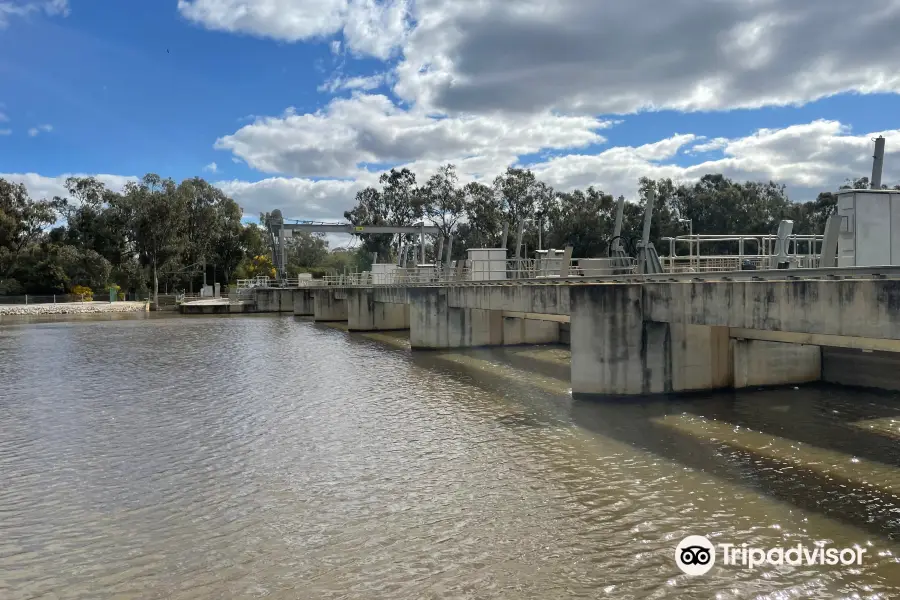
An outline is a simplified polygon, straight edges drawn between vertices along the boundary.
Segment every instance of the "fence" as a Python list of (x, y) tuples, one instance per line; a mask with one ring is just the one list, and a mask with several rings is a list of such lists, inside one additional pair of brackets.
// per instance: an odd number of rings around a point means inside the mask
[[(49, 304), (56, 303), (87, 302), (91, 301), (87, 296), (71, 294), (45, 295), (38, 295), (26, 294), (28, 295), (0, 296), (0, 304), (12, 305)], [(100, 301), (105, 300), (101, 297)], [(108, 297), (104, 299), (108, 301)]]
[[(660, 258), (664, 271), (669, 273), (738, 271), (749, 265), (758, 270), (776, 269), (775, 258), (771, 256), (749, 255), (740, 256), (726, 255), (696, 256), (665, 256)], [(820, 255), (794, 255), (788, 257), (791, 268), (818, 268), (820, 263)]]
[(635, 273), (637, 261), (630, 258), (620, 258), (582, 259), (583, 264), (570, 264), (566, 274), (563, 274), (563, 258), (551, 258), (549, 259), (525, 259), (470, 261), (466, 260), (456, 261), (448, 267), (440, 265), (430, 265), (407, 268), (398, 267), (384, 273), (358, 272), (327, 276), (313, 283), (320, 286), (397, 285), (447, 283), (469, 281), (495, 281), (568, 277), (591, 277)]

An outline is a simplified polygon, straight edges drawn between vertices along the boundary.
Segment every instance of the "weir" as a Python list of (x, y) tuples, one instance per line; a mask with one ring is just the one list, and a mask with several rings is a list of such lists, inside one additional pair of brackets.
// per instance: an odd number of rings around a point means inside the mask
[[(634, 259), (626, 255), (621, 234), (624, 199), (620, 200), (608, 258), (579, 259), (573, 266), (572, 248), (536, 252), (536, 260), (521, 257), (521, 240), (525, 219), (519, 220), (515, 259), (508, 260), (504, 233), (500, 248), (468, 248), (466, 261), (451, 261), (452, 236), (448, 240), (446, 261), (438, 250), (435, 264), (424, 264), (424, 233), (440, 234), (439, 229), (419, 223), (411, 227), (352, 227), (348, 224), (277, 224), (271, 236), (283, 241), (290, 229), (366, 231), (372, 233), (420, 233), (421, 264), (409, 267), (404, 246), (398, 264), (375, 264), (370, 272), (270, 284), (267, 277), (244, 281), (234, 298), (242, 311), (286, 312), (320, 321), (345, 321), (350, 332), (408, 329), (413, 351), (496, 346), (569, 343), (572, 393), (628, 397), (825, 381), (900, 391), (900, 218), (900, 191), (879, 189), (838, 191), (836, 212), (829, 217), (824, 235), (793, 235), (793, 221), (780, 221), (777, 234), (731, 236), (693, 235), (669, 238), (670, 256), (660, 257), (649, 239), (654, 201), (651, 193), (645, 206), (642, 237)], [(737, 244), (737, 254), (721, 256), (701, 255), (701, 243)], [(878, 139), (872, 180), (880, 178), (883, 139)], [(687, 263), (675, 256), (676, 242), (689, 242)], [(184, 307), (183, 312), (226, 312), (220, 307)], [(745, 254), (753, 246), (759, 254)]]
[(571, 381), (573, 393), (609, 396), (638, 396), (826, 381), (887, 389), (900, 389), (900, 279), (900, 266), (717, 273), (704, 275), (657, 275), (502, 282), (489, 281), (426, 285), (326, 286), (281, 290), (275, 297), (270, 290), (256, 290), (263, 305), (274, 306), (273, 296), (283, 306), (289, 293), (294, 315), (312, 315), (315, 321), (345, 321), (350, 331), (380, 331), (409, 329), (410, 347), (415, 351), (494, 346), (567, 343), (571, 346)]

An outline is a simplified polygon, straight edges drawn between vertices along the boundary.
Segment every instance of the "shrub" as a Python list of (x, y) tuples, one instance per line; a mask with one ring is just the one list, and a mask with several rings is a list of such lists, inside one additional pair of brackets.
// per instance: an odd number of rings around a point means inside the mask
[(117, 293), (117, 297), (119, 301), (124, 301), (126, 297), (126, 293), (121, 291)]
[(84, 301), (93, 301), (93, 292), (90, 287), (80, 285), (72, 286), (71, 293), (77, 296), (81, 296)]

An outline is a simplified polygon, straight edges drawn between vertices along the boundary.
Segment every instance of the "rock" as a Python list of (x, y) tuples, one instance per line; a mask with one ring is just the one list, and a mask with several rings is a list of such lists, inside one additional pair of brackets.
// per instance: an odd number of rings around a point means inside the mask
[(81, 314), (116, 313), (143, 312), (148, 310), (149, 303), (145, 302), (116, 302), (112, 303), (104, 302), (76, 302), (74, 303), (61, 303), (18, 305), (0, 305), (0, 315), (20, 315), (24, 316), (33, 315)]

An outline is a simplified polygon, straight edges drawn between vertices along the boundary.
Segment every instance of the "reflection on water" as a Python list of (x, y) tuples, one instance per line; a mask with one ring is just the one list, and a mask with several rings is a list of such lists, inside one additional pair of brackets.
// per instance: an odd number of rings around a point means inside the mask
[[(290, 317), (239, 316), (223, 318), (141, 318), (0, 326), (0, 598), (512, 598), (889, 598), (900, 592), (900, 565), (895, 563), (898, 505), (893, 493), (900, 463), (892, 419), (900, 419), (900, 401), (893, 397), (825, 387), (695, 397), (676, 401), (608, 404), (572, 402), (565, 348), (524, 348), (412, 354), (397, 334), (353, 335)], [(689, 533), (763, 547), (825, 542), (841, 547), (858, 544), (868, 549), (862, 567), (764, 567), (753, 571), (717, 566), (704, 577), (688, 578), (674, 567), (674, 545)]]

